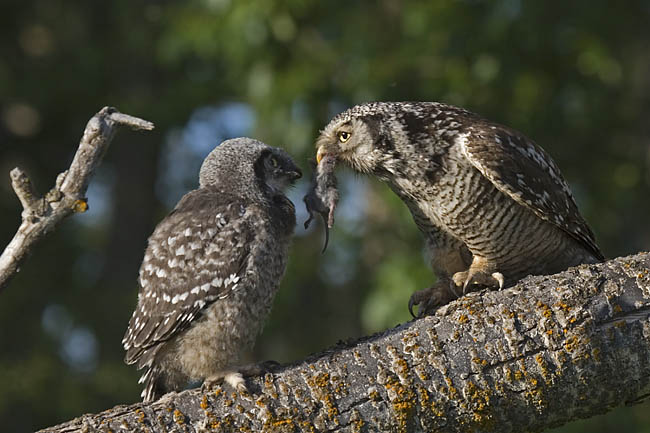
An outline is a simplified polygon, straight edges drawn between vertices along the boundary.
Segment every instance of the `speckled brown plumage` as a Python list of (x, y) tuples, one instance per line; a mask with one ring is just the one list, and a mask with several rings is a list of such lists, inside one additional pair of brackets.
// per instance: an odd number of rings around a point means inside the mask
[(241, 138), (226, 141), (214, 149), (201, 166), (199, 188), (186, 194), (168, 216), (160, 222), (149, 239), (139, 278), (140, 290), (137, 305), (123, 340), (126, 353), (125, 361), (145, 370), (140, 382), (144, 384), (143, 401), (151, 401), (168, 391), (181, 389), (192, 381), (225, 379), (234, 386), (243, 386), (243, 380), (237, 369), (240, 354), (252, 346), (270, 310), (273, 298), (285, 268), (289, 243), (295, 224), (295, 208), (282, 190), (300, 176), (300, 171), (285, 152), (251, 139)]
[(486, 286), (501, 287), (510, 285), (526, 275), (554, 273), (580, 263), (601, 261), (603, 257), (588, 226), (580, 214), (569, 188), (556, 165), (547, 153), (524, 135), (507, 127), (490, 122), (464, 109), (433, 102), (387, 102), (358, 105), (336, 116), (322, 131), (317, 141), (319, 157), (333, 155), (357, 171), (373, 175), (386, 182), (408, 207), (416, 224), (425, 237), (433, 268), (439, 279), (434, 287), (414, 293), (410, 305), (421, 303), (420, 312), (430, 311), (467, 290)]

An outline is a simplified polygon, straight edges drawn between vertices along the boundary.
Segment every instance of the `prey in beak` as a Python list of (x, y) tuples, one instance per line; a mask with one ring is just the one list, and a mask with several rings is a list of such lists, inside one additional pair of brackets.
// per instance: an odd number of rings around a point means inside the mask
[(311, 162), (313, 174), (311, 186), (308, 192), (303, 199), (310, 217), (305, 221), (304, 226), (307, 229), (315, 217), (315, 214), (320, 214), (323, 220), (325, 227), (325, 243), (322, 252), (324, 253), (327, 247), (329, 239), (329, 229), (334, 225), (334, 211), (339, 199), (339, 195), (337, 187), (337, 180), (334, 173), (337, 160), (335, 156), (325, 152), (323, 146), (319, 146), (316, 156), (316, 163)]

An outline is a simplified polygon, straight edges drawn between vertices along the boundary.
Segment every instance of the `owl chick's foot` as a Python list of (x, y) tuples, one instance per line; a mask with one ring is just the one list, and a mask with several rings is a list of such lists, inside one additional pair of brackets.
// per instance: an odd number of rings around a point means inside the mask
[[(408, 303), (408, 308), (410, 313), (414, 318), (421, 317), (432, 314), (440, 307), (459, 297), (454, 290), (451, 281), (444, 279), (446, 280), (441, 280), (433, 286), (425, 289), (415, 291), (411, 296)], [(418, 312), (417, 317), (413, 312), (413, 306), (418, 305)]]
[(232, 371), (228, 370), (220, 372), (210, 377), (205, 379), (201, 389), (204, 391), (208, 390), (219, 384), (226, 383), (233, 388), (240, 392), (248, 392), (245, 382), (245, 377), (258, 376), (268, 373), (272, 373), (278, 370), (281, 366), (281, 364), (275, 361), (269, 360), (263, 362), (236, 367), (238, 368)]
[(502, 289), (504, 285), (504, 276), (499, 272), (495, 272), (489, 273), (482, 270), (473, 270), (471, 267), (468, 271), (458, 272), (453, 275), (453, 281), (457, 287), (462, 287), (462, 293), (465, 294), (472, 290), (472, 286), (487, 287), (489, 288)]
[(226, 383), (239, 392), (248, 392), (243, 375), (238, 371), (223, 371), (216, 374), (205, 379), (201, 388), (203, 392), (211, 390), (215, 386), (224, 383)]

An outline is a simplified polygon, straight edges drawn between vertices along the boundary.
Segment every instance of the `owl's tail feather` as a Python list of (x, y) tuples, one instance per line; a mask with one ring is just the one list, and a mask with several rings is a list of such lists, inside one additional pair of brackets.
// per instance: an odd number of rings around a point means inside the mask
[(141, 394), (144, 403), (149, 403), (158, 399), (166, 393), (162, 382), (161, 373), (157, 367), (150, 367), (142, 376), (137, 383), (144, 384), (144, 388)]

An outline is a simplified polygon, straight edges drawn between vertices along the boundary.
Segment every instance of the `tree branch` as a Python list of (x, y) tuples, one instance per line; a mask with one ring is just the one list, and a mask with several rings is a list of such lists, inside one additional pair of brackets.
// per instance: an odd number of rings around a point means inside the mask
[(304, 361), (247, 381), (250, 394), (239, 394), (224, 386), (205, 393), (198, 389), (168, 394), (155, 403), (118, 406), (99, 414), (87, 415), (44, 431), (50, 432), (99, 431), (284, 431), (288, 432), (387, 431), (493, 431), (504, 432), (539, 431), (577, 419), (599, 414), (621, 404), (638, 403), (650, 394), (650, 254), (644, 253), (595, 265), (584, 265), (553, 276), (529, 277), (505, 291), (472, 293), (444, 307), (432, 316), (406, 323), (376, 335), (335, 347)]
[(35, 244), (47, 235), (65, 218), (75, 212), (85, 212), (88, 207), (85, 196), (91, 176), (101, 161), (116, 131), (116, 126), (127, 126), (133, 129), (152, 130), (155, 126), (150, 122), (118, 112), (114, 107), (104, 107), (94, 116), (88, 122), (76, 153), (69, 169), (58, 175), (54, 187), (43, 198), (38, 195), (27, 175), (20, 168), (14, 168), (10, 173), (13, 188), (23, 207), (22, 222), (13, 238), (0, 257), (0, 291), (7, 286), (12, 277), (19, 271), (21, 265), (31, 252)]

